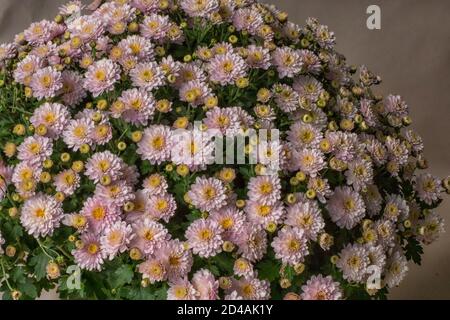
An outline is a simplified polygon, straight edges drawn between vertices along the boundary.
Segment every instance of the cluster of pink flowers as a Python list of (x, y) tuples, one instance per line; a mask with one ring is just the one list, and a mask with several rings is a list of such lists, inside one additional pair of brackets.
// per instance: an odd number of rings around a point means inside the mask
[[(20, 208), (20, 224), (34, 238), (50, 237), (60, 228), (71, 228), (75, 238), (71, 253), (76, 264), (86, 271), (102, 272), (106, 262), (126, 253), (136, 264), (136, 270), (145, 285), (168, 282), (167, 299), (270, 299), (272, 283), (260, 276), (259, 262), (271, 261), (279, 265), (281, 286), (287, 299), (343, 299), (346, 283), (366, 284), (372, 265), (380, 269), (383, 285), (390, 288), (398, 285), (408, 270), (403, 241), (411, 236), (428, 245), (443, 231), (443, 220), (431, 209), (438, 205), (449, 184), (428, 174), (414, 174), (415, 168), (425, 168), (422, 139), (413, 131), (403, 129), (409, 122), (408, 107), (400, 96), (390, 95), (384, 99), (374, 95), (369, 87), (379, 82), (379, 78), (363, 67), (357, 80), (341, 55), (334, 50), (334, 34), (314, 19), (308, 19), (305, 28), (287, 21), (284, 12), (252, 0), (186, 0), (172, 1), (113, 0), (102, 2), (91, 14), (81, 15), (83, 7), (78, 0), (61, 7), (59, 22), (41, 21), (32, 25), (12, 43), (0, 45), (0, 66), (9, 66), (11, 60), (18, 59), (10, 75), (37, 106), (28, 119), (34, 133), (21, 140), (16, 152), (6, 154), (11, 163), (0, 160), (0, 200), (4, 199), (11, 188), (24, 201)], [(195, 138), (194, 120), (201, 120), (201, 127), (233, 138), (251, 129), (280, 129), (280, 141), (259, 144), (261, 157), (255, 165), (241, 167), (213, 164), (213, 144), (208, 137)], [(220, 28), (233, 34), (227, 39), (204, 44), (196, 23), (203, 28)], [(206, 264), (225, 255), (234, 262), (232, 274), (218, 274)], [(308, 273), (308, 280), (292, 292), (288, 289), (292, 284), (285, 274), (285, 269)], [(321, 274), (313, 263), (318, 255), (320, 263), (333, 264), (334, 274)], [(69, 199), (81, 200), (79, 208), (64, 212)], [(195, 48), (184, 48), (194, 31), (198, 33)], [(186, 129), (189, 138), (182, 139), (174, 134), (173, 129)], [(276, 171), (266, 174), (274, 159), (278, 159)], [(0, 233), (0, 246), (5, 242)]]

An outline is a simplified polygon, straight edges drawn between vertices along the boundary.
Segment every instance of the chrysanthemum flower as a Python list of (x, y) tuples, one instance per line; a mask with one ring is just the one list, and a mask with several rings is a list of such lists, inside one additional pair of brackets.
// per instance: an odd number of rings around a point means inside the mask
[(343, 293), (341, 288), (339, 282), (335, 282), (331, 276), (324, 276), (320, 274), (316, 276), (314, 274), (306, 283), (306, 284), (301, 287), (302, 291), (301, 298), (304, 300), (339, 300), (343, 298)]
[(175, 213), (177, 206), (175, 199), (171, 194), (167, 193), (165, 194), (155, 195), (151, 195), (148, 201), (148, 214), (152, 219), (157, 220), (162, 220), (168, 223), (170, 219)]
[(429, 205), (430, 205), (440, 200), (444, 189), (440, 180), (434, 177), (429, 173), (427, 174), (422, 174), (416, 177), (415, 182), (415, 189), (420, 200), (424, 202)]
[(260, 68), (266, 70), (271, 66), (271, 57), (268, 49), (258, 46), (252, 44), (247, 47), (246, 48), (246, 54), (247, 52), (246, 61), (247, 65), (252, 68)]
[(205, 17), (218, 10), (219, 8), (219, 0), (181, 0), (180, 3), (181, 8), (185, 11), (188, 16), (193, 17)]
[(97, 185), (94, 195), (112, 203), (117, 207), (122, 207), (129, 202), (134, 200), (135, 196), (134, 191), (133, 193), (133, 188), (128, 182), (124, 180), (120, 180), (106, 186), (101, 185)]
[(270, 298), (270, 283), (266, 280), (260, 280), (255, 277), (245, 277), (238, 280), (233, 280), (233, 284), (230, 291), (236, 291), (239, 296), (246, 300), (266, 300)]
[(85, 118), (79, 119), (74, 119), (69, 122), (62, 135), (63, 139), (67, 146), (77, 152), (83, 144), (91, 145), (93, 133), (95, 129), (95, 123), (91, 119)]
[(387, 262), (387, 266), (386, 271), (384, 275), (384, 281), (390, 289), (391, 288), (398, 286), (405, 276), (409, 269), (407, 264), (407, 260), (403, 252), (399, 250), (395, 250), (393, 254), (389, 258)]
[(140, 63), (135, 66), (130, 72), (130, 76), (135, 86), (146, 90), (150, 91), (161, 86), (165, 84), (165, 79), (163, 71), (161, 67), (155, 62), (150, 62), (146, 63)]
[(74, 71), (70, 71), (66, 70), (62, 72), (62, 73), (62, 99), (67, 106), (73, 107), (79, 104), (87, 95), (86, 91), (83, 87), (83, 79), (81, 75)]
[(226, 192), (225, 188), (223, 184), (219, 179), (213, 178), (197, 177), (196, 181), (191, 187), (188, 193), (189, 198), (194, 206), (203, 211), (207, 211), (207, 212), (221, 209), (226, 203)]
[(120, 179), (123, 173), (122, 168), (123, 170), (124, 163), (122, 159), (109, 151), (95, 153), (87, 162), (85, 167), (86, 167), (85, 175), (90, 179), (96, 183), (98, 183), (104, 176), (108, 176), (112, 181)]
[(145, 179), (142, 186), (144, 191), (145, 192), (149, 195), (156, 195), (161, 194), (166, 192), (168, 187), (167, 181), (163, 175), (157, 173), (153, 174), (152, 174)]
[(145, 160), (149, 160), (153, 164), (159, 164), (170, 159), (171, 151), (172, 147), (171, 130), (169, 127), (162, 125), (156, 125), (148, 127), (144, 132), (141, 140), (138, 145), (137, 153)]
[(148, 218), (144, 218), (133, 223), (132, 225), (133, 229), (133, 233), (135, 236), (131, 245), (132, 247), (136, 247), (140, 249), (144, 254), (149, 255), (154, 254), (156, 250), (162, 246), (163, 242), (167, 241), (171, 238), (166, 228), (161, 224)]
[(107, 202), (100, 198), (94, 196), (86, 200), (80, 213), (87, 218), (90, 227), (94, 233), (99, 234), (108, 227), (112, 225), (116, 222), (120, 220), (120, 211), (117, 207), (112, 204)]
[(165, 264), (160, 260), (155, 258), (151, 258), (147, 260), (138, 265), (138, 271), (142, 274), (142, 278), (144, 279), (148, 279), (151, 284), (165, 280), (167, 274)]
[(354, 282), (359, 282), (363, 280), (367, 272), (367, 268), (370, 262), (367, 250), (362, 245), (356, 244), (348, 244), (343, 248), (339, 254), (339, 259), (335, 265), (342, 271), (344, 279)]
[(18, 153), (17, 158), (20, 160), (25, 161), (33, 165), (40, 165), (43, 161), (51, 156), (53, 152), (53, 144), (49, 138), (38, 136), (37, 135), (26, 138), (18, 148)]
[(274, 50), (272, 54), (272, 58), (273, 64), (276, 67), (280, 77), (281, 78), (287, 77), (292, 78), (298, 74), (302, 70), (302, 65), (299, 52), (289, 47), (279, 47)]
[(33, 92), (33, 96), (39, 99), (50, 98), (55, 97), (57, 93), (63, 86), (62, 77), (61, 73), (52, 67), (46, 67), (38, 70), (33, 74), (31, 79), (30, 86)]
[(267, 251), (267, 235), (265, 231), (260, 227), (255, 227), (248, 223), (247, 223), (244, 230), (236, 241), (238, 245), (238, 254), (252, 262), (260, 261), (264, 255)]
[(212, 81), (218, 83), (222, 85), (233, 84), (237, 79), (242, 78), (246, 76), (247, 65), (244, 59), (238, 55), (234, 53), (228, 53), (216, 56), (211, 59), (207, 67), (211, 82)]
[(164, 39), (167, 35), (168, 30), (170, 25), (169, 21), (170, 21), (168, 16), (164, 16), (157, 14), (153, 13), (146, 16), (145, 17), (141, 25), (140, 24), (140, 29), (141, 35), (147, 39), (151, 39), (156, 41), (160, 41)]
[(440, 234), (444, 233), (444, 222), (442, 218), (436, 212), (432, 212), (428, 214), (422, 219), (418, 222), (418, 226), (419, 234), (418, 238), (422, 243), (426, 244), (430, 244), (437, 240)]
[(201, 257), (207, 258), (215, 255), (222, 251), (223, 240), (221, 235), (223, 231), (222, 227), (216, 222), (210, 219), (206, 220), (202, 219), (198, 219), (191, 223), (191, 224), (187, 229), (185, 235), (189, 244), (190, 248), (192, 248), (194, 254), (197, 254)]
[(403, 221), (408, 218), (409, 211), (409, 207), (404, 199), (399, 195), (387, 195), (385, 199), (386, 204), (385, 205), (383, 213), (384, 218), (397, 222), (399, 220)]
[(293, 146), (300, 149), (305, 148), (318, 148), (319, 144), (323, 137), (322, 133), (320, 129), (312, 125), (300, 122), (296, 122), (289, 128), (287, 140), (291, 142)]
[(191, 250), (187, 250), (184, 244), (175, 238), (174, 240), (167, 241), (163, 242), (161, 247), (155, 254), (156, 258), (157, 258), (164, 262), (167, 269), (167, 275), (169, 282), (186, 276), (191, 270), (193, 263), (193, 259)]
[(219, 293), (219, 282), (215, 278), (213, 274), (209, 270), (205, 269), (199, 269), (193, 276), (191, 281), (197, 293), (197, 298), (201, 300), (217, 300)]
[(348, 165), (348, 169), (345, 173), (347, 180), (347, 184), (352, 186), (357, 191), (364, 189), (368, 185), (372, 183), (373, 177), (373, 171), (372, 164), (369, 160), (358, 159), (351, 161)]
[(210, 218), (215, 221), (221, 226), (224, 231), (222, 235), (223, 239), (229, 241), (236, 242), (236, 240), (239, 236), (244, 230), (244, 224), (246, 220), (244, 213), (236, 208), (231, 206), (229, 207), (225, 207), (211, 213)]
[(104, 262), (104, 256), (99, 239), (95, 234), (89, 233), (85, 233), (79, 238), (82, 242), (82, 247), (75, 249), (71, 252), (74, 257), (75, 261), (80, 268), (90, 271), (100, 271)]
[(223, 108), (215, 107), (208, 111), (204, 120), (205, 124), (209, 130), (218, 130), (222, 134), (230, 137), (234, 136), (238, 134), (240, 128), (240, 124), (238, 114), (234, 112), (234, 109), (230, 108)]
[(167, 300), (197, 300), (196, 295), (197, 297), (197, 292), (194, 287), (188, 280), (187, 278), (180, 278), (178, 279), (173, 281), (169, 283), (169, 288), (167, 292)]
[(107, 227), (103, 232), (103, 234), (100, 239), (101, 249), (104, 255), (109, 257), (110, 261), (119, 253), (125, 252), (128, 248), (130, 243), (134, 236), (132, 232), (132, 227), (126, 223), (122, 221), (123, 222), (117, 222)]
[(44, 64), (43, 59), (35, 55), (27, 55), (23, 60), (19, 62), (14, 72), (14, 80), (21, 84), (28, 85), (31, 83), (32, 77), (34, 73), (43, 68)]
[(337, 187), (334, 191), (327, 204), (327, 209), (330, 215), (332, 221), (336, 223), (341, 228), (351, 229), (364, 217), (365, 213), (365, 205), (360, 194), (356, 192), (349, 187)]
[(35, 196), (25, 201), (25, 202), (21, 210), (20, 220), (22, 225), (28, 233), (36, 238), (48, 236), (53, 234), (55, 228), (59, 227), (63, 214), (63, 210), (61, 204), (53, 197), (39, 193)]
[(310, 149), (306, 148), (306, 149), (293, 150), (292, 165), (293, 170), (299, 170), (312, 177), (316, 177), (319, 172), (326, 166), (323, 153), (322, 153), (317, 149)]
[(303, 262), (305, 258), (309, 253), (308, 246), (308, 240), (303, 230), (299, 228), (295, 227), (284, 227), (279, 231), (277, 236), (274, 239), (271, 245), (275, 252), (275, 257), (283, 262), (283, 263), (292, 265), (293, 266)]
[(321, 211), (316, 201), (303, 201), (295, 204), (287, 208), (287, 213), (285, 223), (293, 227), (296, 227), (303, 230), (305, 234), (305, 236), (311, 240), (315, 241), (319, 233), (323, 231), (325, 224), (324, 220), (322, 216)]
[(71, 169), (67, 169), (69, 170), (65, 170), (54, 176), (54, 182), (55, 188), (57, 192), (61, 192), (67, 196), (74, 194), (77, 189), (79, 188), (80, 184), (80, 176), (76, 172)]
[(153, 115), (155, 110), (155, 103), (154, 98), (152, 94), (142, 90), (136, 89), (131, 89), (123, 92), (121, 97), (119, 99), (120, 102), (122, 102), (125, 108), (121, 116), (124, 120), (133, 124), (138, 125), (146, 125)]
[(70, 119), (70, 114), (65, 106), (61, 104), (57, 103), (46, 103), (34, 110), (33, 115), (30, 119), (30, 121), (36, 129), (39, 125), (44, 125), (47, 130), (46, 136), (53, 139), (59, 138), (59, 137), (64, 130), (68, 123)]
[(86, 90), (92, 93), (95, 98), (105, 92), (113, 90), (115, 84), (120, 78), (120, 67), (112, 61), (108, 59), (103, 59), (96, 62), (90, 66), (85, 74), (85, 78), (83, 86)]

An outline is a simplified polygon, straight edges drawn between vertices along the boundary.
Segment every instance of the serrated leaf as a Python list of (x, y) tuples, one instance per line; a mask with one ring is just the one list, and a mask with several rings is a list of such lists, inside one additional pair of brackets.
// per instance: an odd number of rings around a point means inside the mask
[(34, 274), (36, 278), (38, 281), (42, 279), (46, 276), (46, 267), (50, 260), (44, 253), (37, 254), (39, 255), (33, 256), (30, 260), (30, 266), (34, 267)]
[(112, 275), (109, 279), (109, 283), (111, 284), (112, 288), (118, 288), (130, 283), (134, 277), (134, 273), (131, 266), (129, 265), (122, 265), (112, 273)]

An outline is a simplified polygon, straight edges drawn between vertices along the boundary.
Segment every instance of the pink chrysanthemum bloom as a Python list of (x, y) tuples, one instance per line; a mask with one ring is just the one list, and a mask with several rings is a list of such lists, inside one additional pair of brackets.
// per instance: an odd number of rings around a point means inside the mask
[(245, 211), (247, 215), (248, 220), (259, 226), (266, 227), (271, 223), (278, 224), (282, 220), (284, 213), (284, 208), (282, 202), (277, 202), (271, 205), (265, 204), (260, 203), (262, 202), (249, 200), (245, 207)]
[(327, 209), (332, 221), (337, 224), (341, 228), (345, 228), (349, 230), (356, 226), (362, 219), (365, 215), (365, 205), (363, 200), (360, 194), (349, 187), (337, 187), (334, 191), (327, 204)]
[(101, 20), (92, 15), (85, 15), (77, 18), (71, 21), (67, 24), (67, 29), (73, 37), (78, 37), (86, 43), (90, 42), (89, 41), (97, 39), (102, 36), (105, 30), (103, 24)]
[(395, 138), (390, 137), (392, 136), (387, 136), (386, 139), (385, 144), (388, 152), (388, 156), (389, 160), (391, 160), (395, 162), (400, 166), (405, 165), (408, 161), (409, 154), (407, 145), (405, 144), (408, 142)]
[(371, 160), (360, 159), (356, 159), (348, 164), (348, 169), (345, 173), (347, 180), (347, 184), (352, 186), (357, 191), (364, 190), (367, 186), (373, 182), (373, 169)]
[(383, 280), (386, 284), (388, 288), (393, 288), (399, 285), (406, 275), (409, 269), (407, 259), (403, 253), (401, 248), (396, 250), (389, 258), (386, 265), (386, 268)]
[(222, 235), (223, 239), (229, 241), (236, 242), (237, 237), (244, 231), (244, 224), (246, 220), (244, 213), (236, 208), (231, 206), (227, 206), (211, 213), (210, 219), (215, 221), (222, 227), (223, 231)]
[(249, 45), (246, 49), (247, 56), (246, 57), (246, 62), (249, 67), (254, 68), (259, 68), (265, 70), (267, 70), (271, 65), (271, 60), (270, 51), (267, 49), (263, 47), (258, 46), (251, 44), (253, 45)]
[(24, 36), (26, 41), (32, 44), (36, 45), (45, 43), (51, 40), (54, 35), (52, 32), (53, 27), (51, 22), (47, 20), (41, 20), (43, 21), (32, 23), (29, 28), (24, 31)]
[(200, 132), (195, 129), (193, 130), (177, 130), (173, 132), (172, 138), (173, 146), (171, 154), (171, 159), (173, 163), (177, 165), (182, 164), (186, 164), (193, 171), (206, 169), (206, 165), (214, 163), (215, 157), (214, 152), (215, 144), (211, 137), (208, 133)]
[(161, 247), (155, 254), (157, 258), (164, 262), (166, 266), (167, 270), (167, 276), (169, 281), (172, 281), (181, 277), (187, 276), (191, 270), (193, 263), (193, 259), (191, 251), (186, 249), (185, 244), (176, 239), (172, 240), (163, 242)]
[(239, 277), (252, 277), (255, 275), (255, 271), (253, 266), (251, 262), (244, 258), (239, 258), (235, 260), (233, 267), (234, 276), (235, 275)]
[(84, 7), (84, 5), (82, 5), (81, 1), (77, 0), (73, 0), (75, 1), (71, 1), (66, 4), (59, 7), (59, 12), (61, 15), (70, 16), (74, 14), (80, 13), (81, 11)]
[(93, 139), (94, 144), (99, 145), (104, 145), (108, 143), (113, 137), (113, 129), (109, 121), (102, 121), (96, 125), (95, 126), (93, 131), (91, 135), (92, 141)]
[(15, 57), (17, 53), (17, 48), (15, 44), (11, 43), (5, 43), (0, 45), (0, 66), (4, 65), (4, 62), (9, 59), (11, 59)]
[(429, 205), (431, 205), (436, 202), (442, 199), (442, 194), (444, 189), (440, 180), (434, 177), (431, 174), (427, 173), (425, 174), (421, 174), (416, 177), (414, 187), (416, 191), (418, 198), (422, 201)]
[(152, 60), (154, 55), (153, 45), (151, 41), (149, 41), (143, 37), (135, 35), (129, 36), (119, 42), (118, 46), (130, 55), (138, 60), (143, 62), (147, 62)]
[(311, 76), (301, 76), (296, 78), (293, 84), (294, 90), (298, 92), (301, 97), (305, 97), (316, 103), (323, 89), (322, 83), (315, 78)]
[(197, 292), (197, 298), (201, 300), (217, 300), (219, 296), (219, 283), (214, 276), (209, 270), (205, 269), (200, 269), (193, 275), (192, 279), (192, 283), (194, 287)]
[(390, 220), (384, 219), (380, 219), (374, 223), (373, 229), (377, 232), (377, 237), (378, 241), (377, 242), (386, 248), (392, 247), (395, 245), (396, 237), (396, 227), (394, 223)]
[(165, 194), (155, 195), (151, 195), (148, 202), (148, 214), (152, 219), (157, 220), (162, 220), (167, 223), (170, 219), (175, 213), (177, 206), (175, 199), (171, 194), (167, 193)]
[(436, 212), (431, 212), (425, 216), (425, 218), (418, 221), (418, 227), (419, 233), (417, 237), (418, 240), (425, 244), (430, 244), (437, 240), (441, 234), (445, 232), (444, 227), (444, 222), (443, 218), (439, 216)]
[(169, 160), (171, 155), (172, 144), (171, 135), (172, 135), (170, 127), (162, 125), (152, 125), (145, 129), (141, 140), (138, 144), (138, 148), (136, 152), (140, 155), (143, 160), (148, 160), (152, 164), (160, 164), (165, 161)]
[(23, 60), (18, 63), (14, 71), (14, 80), (19, 83), (24, 85), (28, 85), (31, 83), (32, 75), (37, 71), (44, 67), (43, 61), (40, 57), (33, 55), (27, 55)]
[(132, 224), (134, 237), (133, 241), (130, 247), (134, 247), (138, 248), (141, 252), (148, 256), (154, 254), (156, 250), (160, 248), (164, 242), (170, 240), (170, 235), (165, 227), (161, 224), (148, 218), (144, 218), (137, 221)]
[(90, 198), (85, 201), (82, 210), (79, 212), (84, 216), (85, 216), (89, 224), (90, 229), (96, 234), (99, 234), (108, 227), (114, 224), (115, 222), (120, 221), (120, 216), (121, 212), (117, 207), (101, 198), (95, 196)]
[(323, 153), (317, 149), (311, 149), (305, 148), (307, 149), (293, 149), (293, 156), (292, 161), (294, 170), (300, 170), (306, 174), (312, 177), (316, 177), (320, 171), (326, 167), (326, 162), (325, 162)]
[[(167, 300), (197, 300), (197, 292), (192, 284), (188, 281), (187, 277), (183, 277), (185, 278), (180, 278), (170, 282), (169, 284), (169, 288), (167, 292)], [(202, 0), (205, 1), (207, 0)]]
[(56, 228), (58, 228), (64, 213), (61, 204), (53, 197), (39, 193), (33, 197), (25, 201), (21, 210), (20, 221), (22, 225), (28, 233), (36, 238), (41, 237), (51, 236)]
[[(204, 69), (199, 64), (195, 63), (179, 63), (175, 65), (178, 67), (178, 73), (174, 87), (179, 88), (184, 84), (188, 82), (196, 80), (201, 83), (207, 83), (207, 77)], [(168, 61), (172, 61), (173, 58), (170, 55)], [(161, 64), (162, 68), (165, 65)]]
[(47, 67), (37, 71), (31, 78), (30, 86), (33, 92), (33, 96), (39, 99), (47, 98), (51, 98), (55, 97), (57, 93), (63, 86), (61, 73), (52, 67)]
[(273, 94), (276, 105), (283, 111), (287, 113), (291, 113), (298, 109), (300, 105), (299, 100), (300, 96), (291, 86), (284, 84), (277, 84), (273, 86)]
[(389, 95), (385, 100), (385, 104), (384, 102), (386, 112), (395, 116), (400, 117), (400, 118), (408, 115), (408, 108), (407, 104), (403, 101), (401, 96), (397, 95)]
[(323, 137), (321, 130), (315, 126), (301, 122), (296, 122), (289, 128), (287, 140), (291, 142), (293, 146), (299, 149), (306, 148), (318, 148), (319, 144)]
[(232, 19), (233, 24), (239, 32), (243, 30), (247, 31), (251, 34), (256, 34), (264, 24), (264, 20), (262, 15), (256, 7), (252, 6), (248, 7), (240, 8), (234, 12)]
[(223, 108), (215, 107), (206, 113), (206, 116), (203, 121), (209, 130), (213, 130), (215, 129), (219, 131), (218, 134), (222, 134), (228, 136), (228, 137), (235, 136), (239, 133), (240, 129), (240, 124), (238, 116), (235, 112), (233, 108)]
[(313, 178), (310, 178), (307, 185), (308, 189), (313, 189), (316, 193), (317, 198), (321, 203), (325, 203), (327, 201), (326, 198), (329, 198), (332, 194), (333, 193), (330, 188), (330, 186), (327, 179), (324, 179), (317, 177)]
[(148, 39), (154, 40), (157, 42), (163, 40), (167, 35), (170, 24), (170, 20), (168, 16), (159, 15), (159, 14), (152, 13), (152, 14), (146, 16), (142, 23), (140, 25), (140, 31), (142, 36)]
[(301, 288), (303, 292), (302, 292), (301, 296), (302, 300), (341, 300), (343, 297), (343, 293), (341, 288), (339, 282), (335, 282), (331, 276), (327, 276), (325, 277), (320, 274), (318, 275), (313, 275)]
[(109, 151), (95, 153), (87, 162), (85, 168), (85, 175), (91, 180), (97, 183), (103, 178), (101, 177), (107, 176), (113, 181), (120, 179), (122, 175), (122, 171), (124, 164), (123, 160), (119, 157)]
[(69, 196), (75, 193), (75, 191), (79, 188), (80, 184), (80, 179), (81, 181), (79, 174), (72, 170), (73, 169), (69, 169), (63, 171), (56, 175), (53, 178), (56, 191), (58, 192), (62, 192), (64, 195)]
[(287, 208), (287, 214), (285, 224), (302, 229), (304, 232), (306, 237), (313, 241), (317, 241), (317, 236), (324, 230), (325, 224), (324, 220), (322, 216), (321, 211), (316, 201), (306, 201), (304, 202), (299, 202)]
[(331, 145), (332, 153), (337, 159), (345, 162), (349, 162), (353, 160), (360, 149), (360, 143), (356, 134), (352, 133), (345, 132), (339, 131), (334, 132), (327, 132), (324, 138), (328, 139)]
[(147, 125), (148, 122), (152, 117), (155, 111), (155, 103), (154, 98), (152, 94), (143, 90), (135, 89), (131, 89), (129, 90), (123, 91), (119, 101), (123, 103), (125, 109), (121, 116), (123, 120), (132, 124), (137, 125)]
[(375, 265), (381, 269), (379, 270), (383, 270), (385, 266), (386, 262), (386, 256), (384, 247), (381, 245), (379, 245), (365, 244), (365, 247), (368, 253), (369, 261), (369, 266)]
[(207, 66), (210, 81), (217, 83), (221, 85), (234, 84), (237, 79), (245, 77), (247, 73), (247, 65), (245, 61), (242, 57), (237, 54), (233, 53), (228, 53), (221, 55), (217, 55), (210, 60)]
[(175, 61), (171, 55), (166, 55), (168, 56), (163, 57), (159, 65), (161, 68), (165, 76), (174, 75), (172, 76), (178, 77), (181, 65), (181, 63), (177, 61)]
[(281, 199), (281, 185), (279, 177), (274, 175), (268, 175), (266, 176), (262, 176), (254, 177), (250, 178), (248, 185), (248, 191), (247, 195), (250, 201), (253, 201), (263, 205), (273, 205)]
[(308, 241), (307, 237), (302, 229), (295, 227), (284, 227), (279, 231), (277, 235), (274, 239), (271, 245), (273, 247), (276, 259), (281, 259), (284, 264), (289, 264), (293, 266), (303, 262), (305, 258), (309, 253), (308, 246)]
[(423, 140), (421, 136), (416, 132), (410, 129), (406, 131), (405, 136), (407, 140), (411, 145), (414, 151), (419, 152), (423, 151), (424, 147)]
[(409, 214), (409, 207), (405, 199), (399, 195), (390, 195), (385, 196), (385, 205), (383, 213), (383, 217), (397, 223), (398, 220), (402, 221), (408, 218)]
[(167, 275), (166, 267), (164, 263), (164, 262), (159, 259), (154, 258), (150, 258), (138, 265), (138, 271), (142, 274), (142, 278), (144, 279), (148, 279), (151, 284), (165, 280)]
[(14, 167), (6, 166), (4, 163), (2, 159), (0, 159), (0, 202), (4, 199), (7, 189), (8, 185), (12, 182), (13, 168)]
[(222, 251), (223, 240), (221, 235), (223, 231), (222, 227), (216, 222), (210, 219), (207, 220), (203, 219), (198, 219), (191, 223), (187, 229), (185, 235), (189, 245), (192, 249), (194, 254), (197, 254), (201, 257), (206, 258), (214, 256)]
[(36, 189), (36, 185), (39, 180), (42, 170), (41, 166), (32, 165), (27, 162), (21, 162), (15, 166), (13, 172), (12, 177), (12, 181), (18, 193), (24, 198), (28, 198), (34, 195)]
[(101, 249), (104, 255), (108, 257), (111, 261), (117, 254), (122, 253), (126, 251), (134, 235), (131, 233), (133, 232), (132, 227), (125, 222), (121, 221), (122, 222), (117, 222), (106, 228), (103, 232), (103, 234), (100, 239)]
[(91, 145), (92, 141), (92, 135), (95, 128), (95, 124), (93, 120), (85, 118), (80, 118), (82, 119), (77, 119), (71, 120), (65, 129), (63, 133), (63, 139), (67, 146), (77, 152), (83, 144)]
[(230, 292), (235, 291), (245, 300), (266, 300), (270, 299), (270, 283), (266, 280), (260, 280), (256, 277), (245, 277), (238, 280), (233, 279), (233, 283), (231, 287), (228, 291)]
[(79, 104), (87, 95), (86, 91), (83, 87), (83, 80), (82, 76), (78, 73), (74, 71), (65, 70), (62, 74), (62, 84), (63, 82), (62, 91), (62, 99), (67, 106), (73, 107)]
[(75, 261), (80, 268), (90, 271), (101, 271), (104, 260), (104, 255), (101, 249), (100, 239), (95, 234), (89, 233), (85, 233), (79, 238), (82, 242), (82, 247), (75, 249), (71, 252), (74, 257)]
[(218, 11), (219, 7), (219, 0), (181, 0), (179, 3), (181, 7), (186, 13), (189, 17), (208, 17), (212, 13)]
[(225, 186), (223, 184), (221, 180), (215, 178), (197, 177), (195, 183), (191, 185), (191, 187), (188, 192), (188, 196), (191, 202), (194, 206), (200, 210), (209, 212), (214, 210), (218, 210), (222, 208), (226, 203), (226, 198), (227, 198)]
[(164, 73), (161, 67), (155, 62), (149, 62), (145, 63), (140, 63), (135, 66), (130, 72), (130, 76), (133, 82), (134, 86), (150, 91), (161, 86), (165, 84), (165, 78)]
[(277, 69), (280, 78), (284, 78), (287, 77), (292, 78), (296, 76), (302, 69), (302, 65), (300, 57), (299, 51), (288, 47), (277, 47), (272, 54), (272, 63)]
[(245, 110), (241, 107), (231, 107), (228, 109), (230, 109), (237, 115), (240, 125), (241, 128), (244, 129), (250, 128), (255, 123), (255, 119)]
[(17, 158), (22, 161), (25, 161), (33, 165), (40, 165), (45, 160), (51, 156), (53, 152), (53, 142), (48, 138), (35, 135), (28, 137), (23, 141), (17, 149), (18, 153)]
[(343, 278), (349, 281), (356, 282), (361, 282), (365, 278), (370, 261), (369, 259), (368, 252), (365, 247), (359, 244), (347, 244), (341, 251), (339, 254), (339, 259), (335, 265), (341, 270), (343, 274)]
[(204, 82), (200, 80), (192, 80), (182, 84), (180, 87), (179, 94), (180, 100), (192, 104), (193, 106), (197, 106), (204, 103), (205, 98), (209, 96), (211, 92), (210, 87)]
[(244, 258), (252, 262), (260, 261), (267, 251), (267, 235), (265, 231), (260, 227), (247, 223), (245, 226), (244, 230), (240, 235), (236, 242), (238, 245), (238, 254), (241, 254), (243, 258)]
[(309, 50), (300, 50), (300, 58), (302, 65), (304, 71), (315, 75), (319, 74), (322, 70), (322, 68), (321, 63), (319, 58), (313, 51)]
[(127, 203), (134, 200), (135, 196), (133, 189), (125, 180), (121, 180), (113, 183), (107, 186), (99, 185), (96, 186), (95, 195), (103, 199), (104, 200), (109, 201), (118, 207), (123, 207)]
[(132, 210), (127, 212), (125, 218), (126, 222), (133, 223), (143, 219), (147, 216), (147, 212), (149, 207), (149, 194), (148, 194), (143, 190), (137, 190), (135, 193), (135, 197), (133, 201), (134, 206)]
[(93, 63), (88, 69), (86, 73), (83, 85), (86, 90), (92, 93), (95, 98), (105, 92), (113, 90), (115, 84), (120, 78), (120, 67), (112, 61), (108, 59), (103, 59)]
[(34, 110), (33, 115), (30, 119), (31, 124), (36, 128), (41, 125), (44, 125), (47, 129), (46, 136), (53, 139), (57, 139), (61, 134), (64, 130), (68, 123), (70, 119), (70, 114), (65, 106), (61, 104), (57, 103), (46, 103)]
[(145, 179), (142, 186), (144, 191), (145, 192), (149, 195), (158, 195), (166, 192), (168, 187), (168, 184), (166, 178), (162, 175), (158, 173), (151, 174), (151, 175)]
[(362, 193), (363, 198), (365, 203), (366, 209), (367, 214), (371, 217), (375, 216), (375, 215), (379, 214), (382, 208), (383, 198), (380, 193), (377, 186), (375, 185), (368, 185), (366, 189), (366, 192)]

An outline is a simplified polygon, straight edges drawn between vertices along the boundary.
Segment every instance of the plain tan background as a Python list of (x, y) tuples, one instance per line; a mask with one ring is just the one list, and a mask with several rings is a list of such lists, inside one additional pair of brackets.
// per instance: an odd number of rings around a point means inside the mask
[[(450, 145), (449, 141), (450, 121), (450, 1), (445, 0), (297, 0), (265, 0), (288, 12), (292, 21), (303, 24), (306, 18), (311, 16), (319, 18), (322, 23), (328, 25), (336, 34), (338, 43), (337, 47), (347, 57), (350, 64), (360, 65), (365, 64), (373, 71), (382, 76), (383, 82), (379, 92), (384, 94), (393, 93), (402, 95), (409, 104), (414, 122), (414, 128), (423, 136), (431, 173), (443, 177), (450, 174)], [(437, 242), (425, 248), (425, 253), (421, 267), (411, 265), (409, 274), (400, 287), (392, 290), (391, 299), (450, 299), (450, 231)], [(0, 0), (0, 42), (10, 41), (15, 34), (25, 29), (31, 22), (55, 16), (59, 5), (68, 1), (58, 0)], [(366, 26), (366, 9), (371, 3), (381, 6), (382, 20), (381, 30), (368, 30)], [(449, 221), (450, 198), (446, 198), (439, 211)]]

